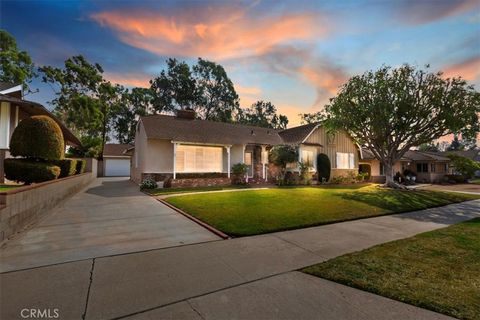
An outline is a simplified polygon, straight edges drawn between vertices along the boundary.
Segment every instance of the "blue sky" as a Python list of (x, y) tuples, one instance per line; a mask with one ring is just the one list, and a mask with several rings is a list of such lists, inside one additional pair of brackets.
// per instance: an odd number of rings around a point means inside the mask
[[(461, 75), (478, 88), (480, 84), (480, 1), (465, 0), (329, 1), (241, 1), (53, 1), (1, 1), (0, 26), (14, 35), (20, 48), (28, 51), (37, 65), (60, 65), (71, 55), (84, 54), (90, 61), (102, 64), (108, 80), (128, 86), (147, 86), (149, 80), (165, 67), (165, 60), (172, 56), (192, 63), (199, 57), (215, 61), (223, 65), (232, 79), (241, 98), (241, 106), (245, 107), (259, 99), (272, 101), (281, 113), (288, 114), (291, 126), (299, 123), (298, 113), (318, 111), (335, 94), (339, 86), (351, 76), (385, 64), (395, 66), (407, 63), (423, 66), (430, 63), (432, 70), (442, 70), (449, 76)], [(39, 93), (29, 95), (28, 99), (44, 103), (53, 97), (53, 90), (36, 80), (31, 87), (40, 89)]]

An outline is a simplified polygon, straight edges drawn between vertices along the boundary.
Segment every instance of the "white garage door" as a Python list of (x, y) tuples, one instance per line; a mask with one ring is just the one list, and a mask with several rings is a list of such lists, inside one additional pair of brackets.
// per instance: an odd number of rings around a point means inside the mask
[(130, 159), (105, 159), (105, 176), (130, 176)]

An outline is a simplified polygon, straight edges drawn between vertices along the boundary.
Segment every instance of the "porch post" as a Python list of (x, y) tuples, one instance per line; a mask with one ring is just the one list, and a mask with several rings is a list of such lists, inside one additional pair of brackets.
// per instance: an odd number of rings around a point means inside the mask
[(266, 147), (264, 146), (262, 146), (262, 152), (261, 156), (262, 162), (262, 166), (263, 170), (262, 171), (263, 174), (263, 178), (266, 182), (267, 177), (266, 176), (266, 164), (267, 160), (266, 153)]
[(230, 148), (232, 147), (228, 146), (226, 147), (227, 151), (227, 174), (228, 178), (230, 178), (230, 174), (231, 160)]
[(173, 148), (173, 179), (176, 179), (176, 159), (177, 147), (177, 143), (174, 143)]

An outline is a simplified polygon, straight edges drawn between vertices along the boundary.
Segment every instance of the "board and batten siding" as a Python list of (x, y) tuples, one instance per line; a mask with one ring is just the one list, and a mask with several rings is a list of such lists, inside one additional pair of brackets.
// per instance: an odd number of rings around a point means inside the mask
[[(358, 168), (359, 158), (359, 151), (357, 146), (345, 131), (340, 131), (336, 132), (333, 138), (329, 139), (328, 135), (324, 127), (319, 127), (314, 130), (306, 140), (305, 143), (321, 144), (323, 147), (319, 148), (319, 152), (326, 154), (330, 160), (332, 169), (336, 169), (337, 166), (336, 161), (336, 152), (349, 153), (354, 153), (354, 159), (355, 168)], [(341, 171), (348, 171), (348, 169), (344, 169)]]

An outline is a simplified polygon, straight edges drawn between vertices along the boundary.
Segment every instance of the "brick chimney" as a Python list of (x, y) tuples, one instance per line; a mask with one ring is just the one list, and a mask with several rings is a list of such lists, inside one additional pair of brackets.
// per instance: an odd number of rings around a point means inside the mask
[(185, 109), (177, 110), (176, 115), (177, 118), (186, 119), (192, 120), (195, 119), (195, 115), (196, 115), (195, 111), (192, 109), (189, 108)]

